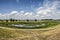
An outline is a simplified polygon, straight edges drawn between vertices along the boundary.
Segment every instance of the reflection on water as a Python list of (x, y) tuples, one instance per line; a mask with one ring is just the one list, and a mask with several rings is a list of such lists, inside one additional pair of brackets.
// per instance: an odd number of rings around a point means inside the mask
[(45, 24), (37, 25), (32, 25), (20, 24), (13, 24), (10, 26), (21, 27), (25, 27), (29, 28), (36, 27), (45, 26)]

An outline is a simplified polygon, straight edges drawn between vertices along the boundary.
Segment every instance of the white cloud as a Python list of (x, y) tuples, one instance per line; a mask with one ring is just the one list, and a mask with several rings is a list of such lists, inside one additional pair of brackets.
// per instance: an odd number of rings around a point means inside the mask
[(13, 14), (14, 13), (18, 13), (18, 11), (12, 11), (11, 13)]
[(24, 11), (20, 11), (20, 13), (26, 13)]
[(5, 13), (5, 14), (0, 13), (0, 19), (11, 19), (9, 18), (18, 19), (36, 19), (49, 18), (55, 18), (60, 17), (60, 11), (57, 10), (58, 7), (60, 7), (59, 5), (60, 5), (59, 1), (52, 2), (48, 1), (46, 1), (44, 2), (42, 8), (41, 6), (36, 9), (36, 14), (33, 12), (27, 12), (23, 11), (17, 12), (19, 11), (13, 11), (9, 13)]
[(42, 17), (47, 17), (45, 18), (50, 17), (48, 18), (52, 17), (55, 17), (57, 13), (58, 8), (57, 10), (58, 6), (59, 8), (60, 2), (58, 1), (51, 2), (47, 0), (44, 1), (46, 2), (44, 2), (42, 7), (37, 8), (37, 14), (41, 16)]
[(0, 12), (0, 17), (3, 16)]

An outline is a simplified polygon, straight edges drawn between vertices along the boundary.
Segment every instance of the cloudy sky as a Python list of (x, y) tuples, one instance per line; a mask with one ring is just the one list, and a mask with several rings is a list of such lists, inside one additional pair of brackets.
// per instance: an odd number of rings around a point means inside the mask
[(0, 19), (11, 19), (9, 18), (18, 19), (60, 19), (60, 0), (0, 0)]

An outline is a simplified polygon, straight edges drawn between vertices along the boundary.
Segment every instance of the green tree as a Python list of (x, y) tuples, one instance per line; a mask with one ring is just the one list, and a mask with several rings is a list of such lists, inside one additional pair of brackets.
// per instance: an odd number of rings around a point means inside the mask
[(37, 19), (34, 20), (37, 21)]
[(8, 22), (8, 20), (5, 21)]
[(16, 19), (12, 19), (13, 23), (15, 20)]
[(13, 21), (12, 17), (10, 20), (11, 21)]
[(29, 22), (28, 18), (26, 21)]

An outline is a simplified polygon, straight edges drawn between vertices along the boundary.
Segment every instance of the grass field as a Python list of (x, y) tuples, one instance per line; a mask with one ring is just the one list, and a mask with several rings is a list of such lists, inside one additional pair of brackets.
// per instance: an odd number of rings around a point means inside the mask
[[(51, 28), (54, 28), (56, 26), (57, 28), (59, 27), (57, 25), (60, 25), (60, 22), (57, 21), (29, 21), (28, 23), (27, 21), (20, 21), (20, 22), (0, 22), (0, 26), (1, 28), (0, 28), (0, 40), (47, 40), (45, 39), (47, 37), (46, 35), (47, 35), (48, 31), (52, 31), (53, 29), (50, 30), (40, 30), (41, 29), (44, 28), (44, 29), (47, 28), (47, 29), (51, 27)], [(39, 26), (39, 27), (35, 27), (35, 28), (25, 28), (25, 27), (22, 27), (22, 28), (21, 27), (15, 27), (15, 26), (8, 26), (13, 24), (25, 24), (25, 25), (31, 26), (32, 25), (33, 26), (33, 25), (41, 25), (41, 24), (45, 24), (45, 26)], [(8, 28), (10, 28), (9, 30)], [(15, 30), (15, 29), (17, 29)], [(3, 28), (2, 27), (3, 27)], [(5, 27), (5, 28), (4, 27)], [(14, 29), (14, 30), (13, 30)], [(45, 32), (46, 32), (46, 33)], [(45, 34), (44, 33), (45, 33)], [(48, 36), (49, 36), (49, 35)]]
[[(15, 28), (19, 28), (20, 30), (20, 28), (25, 29), (35, 29), (39, 28), (37, 29), (41, 28), (45, 28), (53, 26), (60, 24), (60, 22), (54, 21), (22, 21), (18, 22), (0, 22), (0, 26), (5, 27)], [(12, 24), (17, 25), (21, 24), (19, 25), (25, 25), (25, 27), (21, 27), (11, 26)], [(36, 26), (34, 27), (28, 27), (30, 26)], [(26, 26), (27, 26), (27, 27), (26, 28)]]
[(18, 30), (14, 30), (4, 29), (0, 28), (0, 40), (1, 40), (5, 39), (4, 40), (8, 39), (8, 40), (12, 38), (15, 39), (15, 38), (19, 38), (20, 39), (21, 38), (28, 37), (32, 36), (30, 37), (35, 36), (36, 36), (46, 31), (47, 30), (27, 30), (29, 29), (25, 30), (24, 29)]
[[(59, 34), (60, 29), (58, 28), (57, 28), (53, 30), (41, 30), (37, 29), (39, 30), (33, 29), (23, 29), (17, 30), (19, 29), (15, 30), (6, 29), (4, 28), (5, 29), (0, 28), (0, 40), (52, 40), (55, 39), (53, 40), (57, 39), (56, 40), (59, 39)], [(60, 26), (60, 25), (59, 24), (59, 26)], [(57, 25), (57, 27), (58, 27), (58, 26)], [(57, 30), (56, 31), (56, 29), (57, 29)], [(53, 37), (54, 38), (52, 38), (52, 37)], [(57, 37), (58, 37), (58, 38), (57, 38)], [(51, 39), (50, 39), (50, 38), (51, 38)]]

